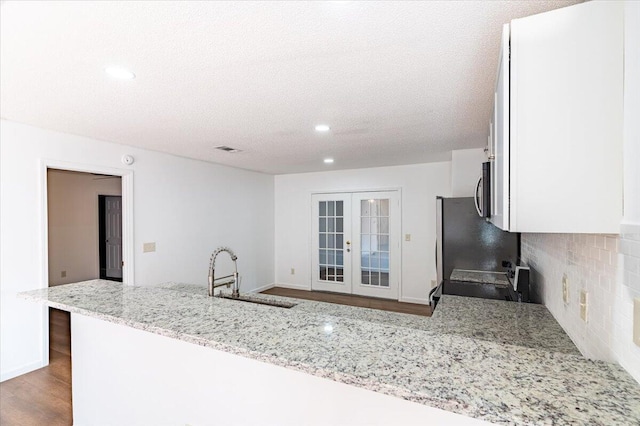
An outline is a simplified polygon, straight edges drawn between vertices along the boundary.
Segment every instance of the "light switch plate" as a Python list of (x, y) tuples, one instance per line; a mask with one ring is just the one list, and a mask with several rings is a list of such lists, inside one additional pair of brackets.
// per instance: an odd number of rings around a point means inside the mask
[(633, 340), (636, 345), (640, 347), (640, 298), (634, 298), (633, 325)]
[(143, 252), (146, 253), (151, 252), (155, 252), (156, 250), (156, 243), (154, 242), (150, 242), (148, 243), (144, 243), (143, 246)]

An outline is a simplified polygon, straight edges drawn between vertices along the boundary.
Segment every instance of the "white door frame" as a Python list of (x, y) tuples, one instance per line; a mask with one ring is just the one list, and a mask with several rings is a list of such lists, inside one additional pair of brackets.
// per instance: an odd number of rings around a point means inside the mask
[[(402, 187), (384, 187), (380, 188), (367, 188), (331, 190), (312, 190), (309, 198), (309, 202), (311, 207), (309, 219), (313, 221), (314, 204), (313, 195), (327, 194), (326, 195), (336, 194), (374, 192), (397, 192), (399, 201), (400, 211), (398, 219), (398, 226), (401, 240), (398, 248), (399, 254), (398, 277), (398, 286), (397, 301), (403, 301), (403, 291), (402, 268), (403, 263), (402, 250), (403, 246), (402, 242), (403, 228), (402, 220), (403, 214), (403, 208)], [(312, 223), (310, 227), (311, 233), (309, 243), (310, 243), (309, 258), (310, 265), (309, 286), (309, 290), (313, 290), (312, 282), (313, 282), (315, 269), (314, 262), (313, 249), (312, 245), (314, 240), (314, 228)]]
[[(47, 169), (53, 169), (118, 176), (121, 176), (122, 194), (122, 233), (123, 239), (122, 243), (123, 257), (123, 284), (134, 285), (134, 247), (133, 216), (133, 170), (107, 167), (89, 164), (68, 162), (48, 159), (40, 159), (40, 216), (41, 272), (40, 280), (38, 288), (48, 288), (49, 280), (48, 224), (48, 192)], [(44, 305), (43, 309), (41, 334), (43, 339), (41, 357), (44, 366), (49, 365), (49, 315), (48, 307)]]

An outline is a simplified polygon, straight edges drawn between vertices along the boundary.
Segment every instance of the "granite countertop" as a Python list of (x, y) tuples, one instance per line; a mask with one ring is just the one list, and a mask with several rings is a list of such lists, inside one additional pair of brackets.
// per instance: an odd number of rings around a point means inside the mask
[(472, 270), (454, 269), (449, 278), (450, 281), (459, 281), (483, 284), (493, 284), (493, 285), (506, 287), (511, 285), (505, 272), (478, 271)]
[(156, 287), (125, 286), (112, 282), (95, 280), (22, 293), (23, 297), (43, 302), (52, 307), (101, 319), (247, 357), (499, 424), (564, 424), (619, 425), (640, 423), (640, 386), (619, 365), (584, 359), (544, 306), (444, 295), (432, 318), (265, 295), (252, 295), (256, 298), (293, 301), (297, 305), (288, 309), (206, 296), (206, 287), (169, 283)]

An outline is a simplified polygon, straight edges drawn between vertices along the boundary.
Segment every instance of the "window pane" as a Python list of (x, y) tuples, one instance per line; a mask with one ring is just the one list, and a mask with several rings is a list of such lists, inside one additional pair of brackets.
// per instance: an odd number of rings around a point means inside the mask
[(343, 232), (343, 218), (336, 218), (336, 232)]
[(362, 271), (362, 277), (361, 282), (362, 284), (366, 284), (368, 285), (370, 281), (369, 272), (367, 271)]
[(336, 250), (336, 265), (338, 266), (342, 266), (344, 265), (344, 261), (343, 250)]
[(370, 204), (368, 200), (361, 200), (361, 217), (365, 217), (370, 216)]
[(371, 275), (370, 285), (373, 285), (378, 286), (379, 284), (379, 274), (376, 272), (372, 272)]
[(387, 287), (389, 287), (389, 274), (385, 272), (381, 272), (383, 273), (380, 273), (380, 286)]
[(326, 232), (326, 220), (328, 219), (323, 218), (319, 218), (319, 232)]
[(327, 264), (330, 265), (335, 265), (335, 250), (327, 250), (328, 254), (327, 259)]
[(324, 265), (328, 264), (327, 263), (327, 250), (319, 250), (319, 264)]
[(336, 201), (336, 216), (343, 216), (343, 201)]
[(378, 246), (380, 251), (389, 251), (389, 236), (387, 235), (379, 235), (378, 238), (379, 246)]
[(389, 232), (389, 219), (387, 218), (380, 218), (379, 221), (380, 232), (378, 233), (388, 234)]
[(370, 233), (370, 218), (366, 217), (367, 218), (361, 218), (361, 233), (366, 234), (366, 233)]
[(368, 252), (362, 252), (361, 257), (361, 267), (364, 268), (369, 268), (370, 262), (369, 264), (370, 253)]
[(378, 236), (376, 235), (371, 235), (370, 238), (370, 250), (373, 251), (378, 251), (380, 250), (378, 244)]
[(321, 201), (320, 203), (319, 201), (319, 216), (326, 216), (326, 203), (325, 201)]
[(326, 234), (319, 234), (319, 248), (325, 248), (327, 247), (326, 240)]
[(338, 248), (342, 248), (344, 247), (343, 234), (337, 234), (336, 237), (336, 247)]
[(380, 216), (389, 216), (389, 200), (387, 199), (381, 199), (380, 202)]
[(334, 216), (335, 212), (335, 202), (333, 201), (329, 201), (328, 204), (328, 216)]
[(330, 248), (336, 248), (335, 241), (335, 235), (333, 234), (328, 234), (327, 237), (327, 247)]
[(380, 233), (379, 224), (379, 218), (375, 217), (370, 219), (371, 221), (371, 227), (370, 231), (373, 235), (374, 234)]
[(319, 271), (319, 280), (326, 280), (327, 272), (327, 268), (324, 266), (320, 266)]
[(379, 200), (371, 200), (369, 201), (370, 209), (370, 216), (379, 216)]
[(379, 267), (379, 257), (378, 253), (374, 253), (372, 252), (370, 256), (370, 266), (372, 270), (377, 270)]
[(328, 232), (335, 232), (335, 218), (328, 218), (327, 221), (328, 222), (327, 224)]
[(361, 238), (361, 252), (367, 252), (371, 250), (370, 243), (370, 236), (368, 235), (362, 235)]

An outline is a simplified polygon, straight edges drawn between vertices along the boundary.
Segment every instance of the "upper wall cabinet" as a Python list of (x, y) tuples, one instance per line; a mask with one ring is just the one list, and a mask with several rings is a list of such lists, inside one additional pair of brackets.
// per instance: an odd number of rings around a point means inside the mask
[(593, 1), (512, 21), (504, 27), (503, 42), (495, 93), (495, 103), (491, 126), (492, 206), (492, 222), (502, 229), (515, 232), (578, 233), (618, 233), (623, 211), (623, 6), (621, 2), (599, 2)]

